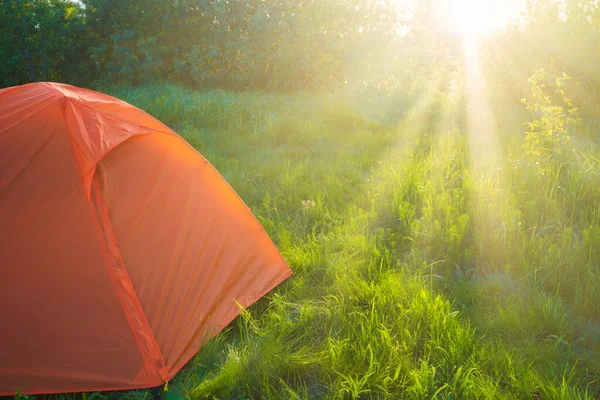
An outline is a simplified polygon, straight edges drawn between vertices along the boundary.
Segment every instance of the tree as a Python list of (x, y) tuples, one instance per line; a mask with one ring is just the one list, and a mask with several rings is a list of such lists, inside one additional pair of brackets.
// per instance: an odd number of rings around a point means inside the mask
[(42, 80), (48, 80), (77, 83), (83, 83), (89, 79), (85, 67), (85, 57), (81, 57), (86, 48), (85, 22), (83, 11), (78, 4), (63, 0), (8, 0), (0, 5), (0, 13), (3, 23), (0, 33), (0, 54), (5, 61), (0, 68), (0, 85), (7, 86)]

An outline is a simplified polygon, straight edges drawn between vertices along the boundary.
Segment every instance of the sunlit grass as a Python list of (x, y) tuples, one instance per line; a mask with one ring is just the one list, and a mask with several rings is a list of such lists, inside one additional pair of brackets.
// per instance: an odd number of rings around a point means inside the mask
[[(458, 103), (442, 91), (425, 93), (403, 120), (393, 124), (375, 123), (340, 97), (213, 93), (191, 93), (176, 87), (160, 85), (135, 89), (113, 89), (111, 93), (145, 109), (174, 128), (214, 164), (251, 208), (296, 274), (247, 311), (205, 347), (170, 383), (167, 398), (275, 399), (430, 398), (493, 399), (552, 398), (577, 399), (599, 396), (600, 321), (600, 228), (600, 172), (599, 151), (584, 138), (570, 142), (573, 150), (561, 163), (538, 166), (526, 162), (520, 145), (500, 150), (493, 169), (476, 167), (472, 162), (469, 135), (456, 120)], [(108, 394), (110, 398), (150, 399), (148, 391)]]

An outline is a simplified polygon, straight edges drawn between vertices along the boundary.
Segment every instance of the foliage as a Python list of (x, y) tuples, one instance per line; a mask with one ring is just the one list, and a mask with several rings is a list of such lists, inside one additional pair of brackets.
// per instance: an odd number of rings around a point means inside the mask
[[(532, 69), (543, 69), (547, 77), (560, 77), (564, 73), (571, 78), (569, 86), (569, 99), (579, 107), (579, 113), (588, 133), (597, 131), (600, 112), (600, 82), (597, 72), (597, 66), (600, 61), (600, 52), (597, 46), (600, 36), (599, 24), (600, 12), (599, 4), (591, 0), (566, 0), (562, 1), (548, 0), (529, 0), (525, 11), (519, 20), (514, 23), (504, 32), (489, 39), (484, 46), (485, 62), (488, 72), (488, 81), (493, 85), (490, 92), (496, 105), (495, 111), (507, 121), (515, 122), (514, 109), (516, 105), (527, 93), (526, 83), (530, 77)], [(558, 99), (557, 105), (563, 105), (562, 100)]]
[(544, 69), (538, 69), (528, 81), (530, 87), (531, 99), (522, 100), (529, 112), (537, 118), (530, 122), (525, 123), (527, 128), (525, 145), (528, 155), (537, 159), (541, 157), (561, 153), (564, 145), (569, 142), (568, 129), (579, 122), (578, 108), (574, 106), (565, 94), (565, 86), (570, 77), (564, 73), (556, 79), (556, 89), (553, 97), (558, 98), (558, 103), (554, 102), (551, 96), (547, 93), (546, 78)]
[[(167, 0), (84, 0), (77, 2), (65, 0), (6, 0), (0, 8), (3, 23), (0, 29), (0, 53), (5, 61), (0, 71), (0, 85), (5, 86), (41, 80), (52, 80), (83, 85), (136, 84), (157, 81), (169, 81), (205, 89), (255, 89), (290, 92), (370, 89), (389, 92), (410, 91), (421, 76), (430, 77), (440, 67), (456, 68), (461, 58), (460, 38), (439, 19), (441, 0), (416, 0), (407, 2), (359, 0), (334, 0), (325, 2), (292, 0), (279, 1), (271, 0)], [(581, 107), (582, 116), (597, 115), (600, 84), (595, 73), (600, 56), (597, 46), (600, 32), (596, 27), (600, 13), (597, 2), (569, 0), (561, 7), (554, 0), (530, 0), (523, 18), (484, 46), (485, 59), (494, 75), (492, 81), (500, 85), (494, 92), (496, 98), (520, 100), (523, 96), (515, 92), (516, 86), (527, 79), (531, 65), (542, 66), (552, 74), (566, 72), (575, 81), (572, 100)]]
[[(62, 0), (13, 0), (4, 3), (3, 11), (9, 23), (2, 27), (4, 54), (13, 61), (14, 67), (0, 74), (4, 86), (38, 80), (56, 80), (89, 85), (134, 84), (162, 81), (176, 82), (200, 88), (243, 89), (253, 88), (288, 92), (305, 91), (326, 91), (348, 87), (354, 90), (367, 86), (388, 87), (391, 82), (396, 91), (406, 88), (420, 68), (424, 74), (435, 64), (441, 65), (448, 61), (447, 37), (417, 28), (407, 36), (397, 35), (398, 25), (409, 24), (404, 17), (400, 5), (390, 1), (378, 2), (367, 0), (334, 0), (326, 2), (290, 0), (282, 1), (266, 0), (202, 1), (186, 0), (152, 1), (126, 0), (84, 0), (77, 2)], [(23, 43), (17, 48), (10, 47), (19, 37)], [(415, 42), (429, 42), (426, 49)], [(51, 68), (45, 65), (51, 60), (57, 64)]]
[(0, 67), (0, 86), (10, 86), (40, 80), (65, 81), (76, 83), (85, 83), (91, 79), (85, 65), (86, 37), (85, 18), (82, 10), (73, 2), (65, 0), (47, 0), (41, 1), (19, 0), (7, 0), (0, 3), (0, 19), (2, 23), (0, 30), (0, 57), (3, 61)]

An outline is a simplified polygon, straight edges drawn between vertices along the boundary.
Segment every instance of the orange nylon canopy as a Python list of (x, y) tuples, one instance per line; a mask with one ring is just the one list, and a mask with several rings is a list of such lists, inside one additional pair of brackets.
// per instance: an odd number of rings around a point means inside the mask
[(196, 351), (240, 314), (240, 306), (248, 307), (292, 274), (289, 268), (253, 214), (209, 162), (170, 129), (138, 108), (103, 94), (63, 84), (35, 83), (0, 90), (0, 247), (2, 274), (0, 285), (0, 395), (132, 389), (158, 386), (171, 379)]

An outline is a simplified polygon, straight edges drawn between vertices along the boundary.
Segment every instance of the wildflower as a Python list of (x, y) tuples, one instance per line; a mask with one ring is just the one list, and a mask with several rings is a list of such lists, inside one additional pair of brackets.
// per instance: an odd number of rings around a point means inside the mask
[(312, 207), (316, 206), (316, 204), (314, 201), (310, 200), (302, 200), (302, 206), (304, 210), (306, 210)]

